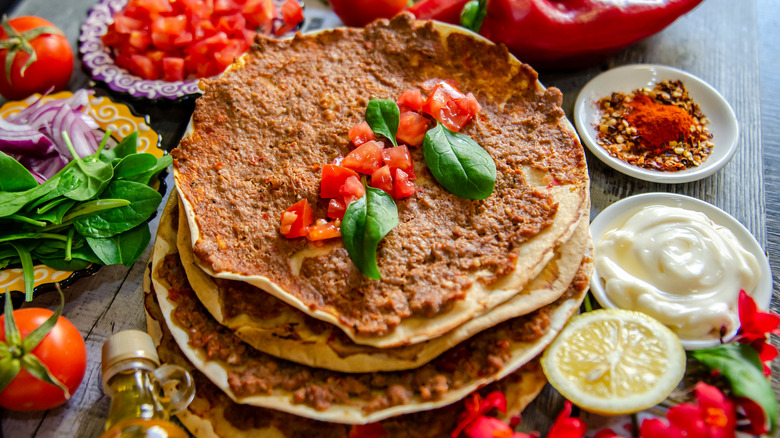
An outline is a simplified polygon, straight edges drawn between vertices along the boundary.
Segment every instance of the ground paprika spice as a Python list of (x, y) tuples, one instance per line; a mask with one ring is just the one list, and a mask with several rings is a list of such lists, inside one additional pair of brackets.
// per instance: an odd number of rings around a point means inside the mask
[(637, 146), (644, 147), (656, 156), (666, 150), (673, 141), (683, 143), (690, 139), (691, 135), (690, 129), (694, 122), (691, 116), (682, 108), (678, 106), (661, 104), (643, 94), (637, 94), (628, 105), (631, 109), (625, 118), (629, 125), (635, 127), (640, 140)]
[(611, 155), (627, 163), (644, 168), (665, 171), (675, 171), (700, 166), (709, 156), (713, 147), (712, 136), (707, 126), (709, 122), (698, 105), (691, 98), (682, 82), (678, 80), (667, 80), (659, 83), (652, 89), (643, 88), (627, 93), (617, 92), (598, 100), (597, 105), (602, 112), (600, 123), (596, 126), (598, 130), (597, 143)]

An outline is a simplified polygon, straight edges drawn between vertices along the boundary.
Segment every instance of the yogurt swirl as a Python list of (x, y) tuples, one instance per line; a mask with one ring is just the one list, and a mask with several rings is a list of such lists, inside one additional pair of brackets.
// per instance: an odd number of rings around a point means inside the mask
[(714, 223), (704, 213), (662, 205), (650, 205), (639, 210), (622, 225), (605, 233), (596, 246), (596, 268), (605, 286), (606, 297), (617, 307), (640, 311), (654, 317), (672, 329), (684, 340), (704, 340), (719, 339), (722, 330), (726, 337), (735, 333), (739, 326), (737, 299), (741, 288), (751, 295), (759, 283), (760, 267), (754, 255), (746, 250), (730, 230)]

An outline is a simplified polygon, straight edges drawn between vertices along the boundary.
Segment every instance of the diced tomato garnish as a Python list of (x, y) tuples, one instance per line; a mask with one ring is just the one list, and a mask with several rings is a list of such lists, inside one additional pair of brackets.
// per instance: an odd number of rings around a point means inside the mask
[(376, 140), (375, 134), (374, 133), (366, 121), (363, 121), (354, 126), (349, 130), (348, 134), (352, 142), (355, 146), (359, 146), (369, 141)]
[(370, 183), (371, 187), (377, 188), (382, 190), (389, 194), (391, 197), (395, 197), (394, 194), (393, 180), (391, 176), (391, 171), (390, 166), (386, 165), (376, 170), (371, 176), (371, 180)]
[(142, 30), (135, 30), (130, 32), (127, 36), (127, 42), (129, 46), (138, 51), (142, 52), (147, 49), (152, 42), (152, 38), (146, 31)]
[(113, 18), (114, 22), (113, 28), (119, 33), (124, 34), (128, 34), (132, 32), (144, 29), (145, 25), (143, 21), (138, 19), (132, 18), (120, 13), (116, 13)]
[(396, 137), (401, 142), (416, 147), (422, 145), (430, 120), (416, 112), (409, 111), (401, 114), (400, 115), (399, 125)]
[(335, 219), (343, 219), (346, 210), (346, 206), (342, 198), (331, 198), (328, 204), (327, 217)]
[(232, 0), (214, 0), (214, 12), (219, 14), (220, 13), (229, 13), (240, 9), (240, 5), (236, 2)]
[(481, 106), (472, 93), (468, 93), (464, 98), (457, 100), (458, 105), (460, 109), (464, 111), (470, 115), (470, 117), (473, 117), (481, 111)]
[(318, 219), (314, 225), (310, 227), (307, 237), (308, 241), (316, 241), (334, 238), (341, 237), (340, 227), (341, 223), (340, 218), (333, 221), (328, 221), (324, 219)]
[(409, 180), (409, 176), (401, 169), (395, 169), (394, 189), (395, 193), (394, 199), (400, 199), (408, 197), (415, 193), (415, 186), (413, 182)]
[(391, 175), (397, 169), (401, 169), (407, 174), (410, 179), (416, 179), (412, 157), (408, 149), (405, 145), (400, 145), (396, 147), (387, 148), (383, 150), (383, 159), (385, 164), (390, 167)]
[(154, 62), (147, 56), (138, 54), (134, 54), (129, 57), (130, 66), (125, 67), (132, 73), (143, 78), (151, 79), (155, 79), (159, 78), (159, 74)]
[(422, 108), (425, 101), (420, 90), (418, 89), (404, 90), (399, 97), (397, 102), (399, 106), (403, 105), (409, 108), (410, 110), (419, 112)]
[(354, 177), (359, 180), (358, 174), (354, 171), (341, 166), (329, 164), (325, 164), (322, 168), (321, 173), (321, 185), (320, 194), (321, 198), (334, 198), (340, 196), (339, 190), (345, 183), (349, 177)]
[(425, 81), (420, 85), (423, 91), (429, 93), (438, 85), (444, 83), (448, 84), (452, 87), (456, 89), (460, 86), (457, 80), (451, 79), (446, 79), (432, 78)]
[[(433, 91), (426, 101), (423, 107), (423, 112), (427, 113), (443, 124), (452, 131), (457, 132), (475, 115), (461, 107), (458, 102), (467, 97), (447, 82), (442, 82), (434, 87)], [(473, 103), (469, 100), (463, 104), (466, 109), (473, 109), (479, 106), (475, 98)]]
[(236, 13), (219, 17), (216, 26), (217, 30), (222, 31), (229, 35), (236, 35), (240, 34), (243, 36), (243, 31), (246, 27), (246, 20), (242, 14), (238, 12)]
[(361, 182), (358, 178), (354, 176), (350, 176), (345, 182), (339, 189), (339, 194), (343, 197), (344, 201), (345, 208), (348, 208), (349, 204), (365, 195), (365, 188)]
[(383, 165), (382, 151), (383, 147), (382, 144), (376, 141), (369, 141), (359, 146), (345, 156), (342, 162), (343, 166), (364, 174), (371, 175), (377, 169)]
[(248, 23), (254, 27), (257, 27), (273, 19), (275, 12), (275, 7), (272, 0), (247, 0), (243, 7), (242, 11)]
[(288, 0), (281, 6), (283, 25), (275, 31), (275, 35), (279, 36), (284, 34), (295, 28), (299, 23), (303, 21), (303, 9), (297, 0)]
[(281, 216), (280, 232), (287, 238), (294, 238), (308, 235), (309, 228), (313, 222), (313, 211), (307, 200), (305, 199), (297, 202), (287, 209)]
[(234, 60), (242, 55), (246, 51), (248, 47), (243, 39), (230, 39), (227, 44), (220, 48), (215, 47), (213, 55), (216, 63), (216, 71), (210, 75), (216, 74), (224, 70), (228, 66), (232, 64)]
[(163, 80), (168, 81), (182, 81), (184, 78), (184, 59), (177, 57), (164, 57), (162, 60)]

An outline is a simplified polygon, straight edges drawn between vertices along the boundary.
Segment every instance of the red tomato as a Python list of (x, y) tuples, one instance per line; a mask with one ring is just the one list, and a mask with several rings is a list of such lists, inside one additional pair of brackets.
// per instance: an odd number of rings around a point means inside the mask
[(412, 157), (407, 147), (401, 144), (400, 146), (389, 148), (383, 150), (383, 159), (385, 164), (389, 166), (392, 172), (390, 173), (394, 173), (396, 169), (401, 169), (407, 174), (410, 179), (416, 179)]
[(295, 28), (298, 24), (302, 22), (304, 18), (303, 13), (303, 8), (297, 0), (288, 0), (281, 6), (282, 14), (282, 18), (284, 25), (275, 31), (275, 35), (279, 36), (284, 34)]
[(163, 80), (168, 81), (180, 81), (184, 79), (184, 59), (177, 57), (165, 57), (162, 59), (163, 75)]
[(481, 107), (472, 94), (464, 95), (450, 83), (446, 81), (440, 81), (435, 87), (423, 106), (422, 111), (432, 116), (453, 132), (457, 132), (473, 117), (477, 114)]
[(308, 241), (315, 241), (328, 239), (332, 238), (341, 237), (340, 226), (342, 222), (338, 219), (332, 221), (328, 221), (324, 219), (318, 219), (314, 225), (310, 227), (307, 237)]
[(345, 182), (339, 189), (339, 193), (343, 196), (344, 201), (345, 209), (349, 206), (350, 203), (360, 198), (365, 195), (365, 188), (358, 178), (354, 176), (350, 176)]
[(376, 141), (368, 141), (347, 154), (342, 161), (342, 165), (357, 172), (369, 175), (379, 168), (383, 165), (382, 151), (383, 147), (382, 144)]
[(264, 24), (273, 19), (275, 12), (275, 7), (272, 0), (247, 0), (243, 7), (242, 11), (247, 20), (254, 28)]
[(359, 180), (358, 174), (354, 171), (338, 165), (326, 164), (322, 167), (321, 176), (321, 181), (320, 198), (334, 198), (340, 196), (339, 190), (349, 177), (353, 176)]
[(401, 169), (396, 169), (395, 173), (394, 188), (395, 194), (394, 199), (400, 199), (408, 197), (415, 193), (415, 188), (414, 183), (409, 180), (409, 176)]
[[(16, 100), (24, 98), (34, 93), (44, 93), (54, 86), (54, 91), (63, 90), (66, 86), (73, 70), (73, 53), (66, 37), (61, 34), (44, 33), (28, 42), (36, 54), (37, 60), (24, 70), (24, 66), (31, 56), (23, 50), (19, 50), (13, 59), (11, 67), (10, 80), (4, 73), (0, 74), (0, 94), (10, 100)], [(56, 29), (52, 23), (39, 17), (29, 16), (13, 18), (9, 22), (11, 27), (21, 34), (42, 27), (48, 27)], [(0, 58), (4, 60), (9, 56), (9, 49), (1, 49)], [(9, 39), (4, 30), (0, 27), (0, 41)]]
[(330, 199), (328, 206), (327, 215), (329, 218), (338, 219), (343, 219), (346, 210), (346, 206), (343, 199), (338, 198)]
[[(53, 328), (32, 352), (69, 391), (71, 395), (76, 391), (85, 374), (87, 354), (84, 340), (76, 327), (61, 315)], [(31, 411), (51, 409), (60, 405), (66, 401), (63, 391), (57, 387), (37, 379), (23, 369), (0, 394), (0, 407), (18, 411)], [(13, 315), (22, 339), (46, 321), (55, 312), (40, 308), (27, 308), (14, 311)], [(6, 341), (4, 328), (4, 316), (0, 316), (0, 340)]]
[(297, 202), (287, 209), (281, 216), (280, 232), (287, 238), (293, 238), (306, 236), (310, 227), (313, 222), (313, 211), (307, 200), (304, 199)]
[(355, 146), (359, 146), (369, 141), (376, 140), (375, 135), (367, 122), (364, 121), (352, 127), (348, 132), (348, 134), (352, 142)]
[(399, 97), (397, 102), (399, 106), (406, 106), (409, 110), (418, 112), (421, 110), (425, 100), (420, 90), (418, 89), (404, 90)]
[(401, 12), (407, 6), (408, 0), (329, 0), (332, 9), (337, 14), (344, 24), (357, 27), (363, 26), (376, 19), (383, 18), (390, 18)]
[(419, 147), (423, 143), (426, 131), (428, 131), (429, 119), (416, 112), (408, 111), (400, 114), (399, 126), (396, 136), (397, 140), (410, 146)]
[(386, 165), (376, 170), (372, 175), (370, 183), (371, 187), (377, 188), (382, 190), (389, 194), (391, 197), (395, 198), (394, 190), (393, 185), (393, 180), (391, 176), (391, 170), (389, 166)]

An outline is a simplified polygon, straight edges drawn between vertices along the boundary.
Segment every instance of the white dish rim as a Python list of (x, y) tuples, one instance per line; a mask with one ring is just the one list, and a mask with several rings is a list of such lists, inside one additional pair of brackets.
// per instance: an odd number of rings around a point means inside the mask
[[(726, 99), (713, 87), (698, 77), (677, 68), (653, 64), (635, 64), (615, 68), (602, 73), (590, 80), (580, 92), (577, 97), (574, 108), (574, 119), (580, 138), (587, 148), (603, 162), (615, 170), (638, 179), (653, 182), (674, 184), (695, 181), (712, 175), (725, 166), (734, 156), (738, 148), (739, 129), (735, 113)], [(702, 110), (710, 121), (709, 125), (715, 146), (708, 160), (698, 167), (675, 172), (668, 172), (646, 169), (631, 165), (609, 155), (607, 151), (596, 143), (597, 132), (593, 124), (597, 121), (598, 113), (595, 101), (616, 91), (629, 92), (668, 79), (677, 79), (682, 80), (694, 101), (700, 105)]]

